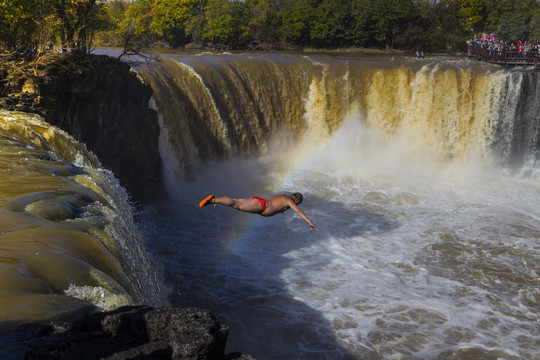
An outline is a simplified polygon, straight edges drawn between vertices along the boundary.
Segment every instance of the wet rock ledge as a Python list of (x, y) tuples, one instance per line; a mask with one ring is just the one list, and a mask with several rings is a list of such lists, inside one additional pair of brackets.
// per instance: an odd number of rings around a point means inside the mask
[(112, 360), (136, 359), (229, 360), (254, 360), (251, 356), (238, 353), (224, 354), (229, 329), (223, 325), (208, 311), (194, 308), (154, 308), (146, 306), (127, 306), (108, 312), (99, 312), (86, 314), (79, 319), (68, 323), (57, 322), (22, 325), (6, 334), (0, 334), (3, 338), (10, 337), (25, 345), (10, 354), (15, 358), (33, 360), (50, 360), (54, 359), (75, 360), (107, 359)]
[(112, 171), (130, 195), (135, 205), (141, 205), (156, 196), (161, 184), (161, 165), (158, 147), (159, 129), (156, 112), (149, 108), (149, 102), (153, 94), (150, 86), (143, 84), (127, 64), (107, 56), (94, 55), (58, 54), (49, 51), (33, 62), (21, 63), (12, 59), (1, 59), (0, 64), (0, 108), (5, 109), (39, 114), (49, 123), (58, 127), (70, 134), (96, 155), (104, 167)]

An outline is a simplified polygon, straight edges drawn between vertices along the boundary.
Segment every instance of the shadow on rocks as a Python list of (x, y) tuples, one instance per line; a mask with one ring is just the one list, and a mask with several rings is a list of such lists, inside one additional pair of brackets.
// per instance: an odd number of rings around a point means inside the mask
[(251, 357), (240, 353), (224, 354), (229, 329), (218, 321), (209, 311), (192, 308), (154, 308), (146, 306), (129, 306), (109, 312), (99, 312), (87, 314), (72, 323), (57, 323), (24, 325), (27, 332), (33, 332), (32, 336), (26, 340), (27, 349), (24, 359), (76, 359), (80, 360), (101, 359), (164, 359), (255, 360)]

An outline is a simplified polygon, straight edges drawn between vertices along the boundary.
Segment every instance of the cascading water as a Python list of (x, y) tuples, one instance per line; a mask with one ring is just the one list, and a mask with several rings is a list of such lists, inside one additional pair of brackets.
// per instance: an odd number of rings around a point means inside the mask
[(159, 277), (143, 247), (141, 236), (133, 223), (132, 210), (128, 203), (126, 192), (110, 172), (102, 169), (98, 160), (80, 144), (64, 132), (41, 120), (38, 116), (0, 110), (0, 199), (2, 216), (0, 222), (0, 321), (3, 326), (29, 321), (68, 317), (80, 311), (87, 311), (95, 306), (105, 309), (142, 302), (157, 305), (161, 303)]
[[(151, 240), (149, 246), (164, 267), (172, 305), (209, 307), (231, 330), (227, 350), (246, 352), (259, 359), (420, 358), (531, 359), (538, 357), (538, 248), (540, 211), (539, 152), (540, 101), (537, 71), (509, 70), (458, 59), (372, 58), (282, 54), (207, 54), (168, 55), (154, 64), (131, 63), (154, 90), (162, 122), (162, 157), (168, 170), (171, 199), (150, 205), (137, 219)], [(284, 216), (265, 218), (219, 206), (199, 208), (197, 202), (209, 194), (241, 197), (299, 191), (305, 194), (302, 208), (321, 231), (315, 232), (290, 211)]]

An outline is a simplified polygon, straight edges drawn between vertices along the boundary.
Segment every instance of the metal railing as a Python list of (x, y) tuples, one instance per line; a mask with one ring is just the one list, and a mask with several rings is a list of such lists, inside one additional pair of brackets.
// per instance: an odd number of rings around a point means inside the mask
[(540, 55), (537, 49), (526, 52), (522, 52), (514, 50), (491, 50), (474, 43), (468, 45), (467, 56), (482, 61), (497, 64), (512, 66), (533, 66), (537, 69), (540, 69)]

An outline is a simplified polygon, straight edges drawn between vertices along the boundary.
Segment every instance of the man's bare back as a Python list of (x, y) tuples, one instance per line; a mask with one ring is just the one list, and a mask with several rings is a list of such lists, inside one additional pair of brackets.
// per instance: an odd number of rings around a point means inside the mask
[(285, 211), (291, 208), (290, 202), (295, 202), (290, 198), (292, 197), (282, 194), (266, 198), (266, 208), (261, 215), (266, 216), (272, 216)]
[(310, 230), (314, 228), (318, 231), (318, 228), (311, 222), (307, 216), (298, 206), (303, 200), (303, 196), (299, 192), (291, 195), (280, 194), (263, 199), (258, 197), (246, 198), (241, 198), (237, 199), (228, 197), (215, 197), (211, 195), (201, 201), (199, 206), (202, 207), (212, 204), (218, 204), (231, 207), (241, 211), (259, 214), (266, 217), (273, 216), (279, 213), (283, 213), (289, 209), (293, 209), (297, 214), (299, 216), (310, 225)]

